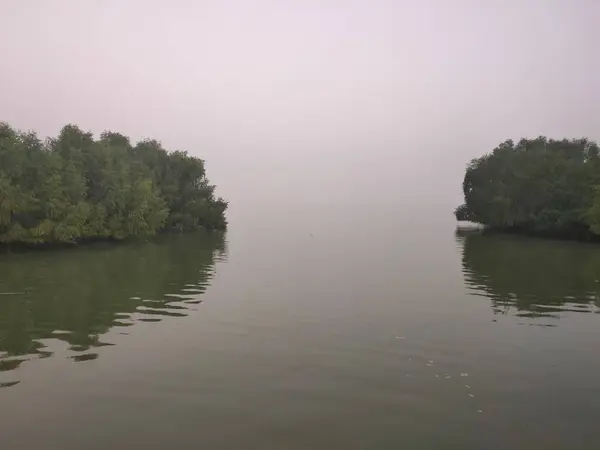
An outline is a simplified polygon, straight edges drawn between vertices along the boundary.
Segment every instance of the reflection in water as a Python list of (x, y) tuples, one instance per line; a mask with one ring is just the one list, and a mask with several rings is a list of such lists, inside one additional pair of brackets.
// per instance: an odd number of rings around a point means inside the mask
[[(98, 244), (75, 249), (7, 254), (0, 255), (0, 372), (13, 370), (26, 360), (52, 356), (49, 346), (53, 339), (68, 343), (72, 361), (90, 361), (99, 356), (90, 349), (112, 344), (102, 341), (101, 336), (114, 327), (127, 327), (142, 321), (155, 322), (166, 316), (186, 316), (188, 309), (201, 302), (197, 297), (205, 291), (213, 275), (215, 262), (226, 259), (226, 244), (223, 235), (216, 232), (165, 236), (151, 242), (116, 245)], [(0, 383), (0, 387), (15, 385), (15, 381)]]
[(560, 318), (565, 312), (600, 313), (600, 246), (593, 244), (539, 239), (489, 233), (474, 229), (458, 229), (456, 233), (457, 240), (462, 247), (462, 263), (465, 282), (474, 295), (483, 295), (489, 298), (495, 313), (510, 314), (512, 310), (518, 316), (532, 319), (543, 318)]

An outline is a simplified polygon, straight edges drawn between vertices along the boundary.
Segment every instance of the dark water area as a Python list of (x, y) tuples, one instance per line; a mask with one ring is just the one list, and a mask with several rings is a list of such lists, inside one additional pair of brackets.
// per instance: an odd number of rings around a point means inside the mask
[(423, 217), (389, 208), (377, 210), (377, 217), (346, 205), (301, 206), (279, 211), (276, 217), (232, 208), (228, 234), (192, 234), (161, 237), (150, 242), (119, 245), (100, 244), (73, 249), (0, 255), (0, 449), (102, 449), (106, 448), (249, 449), (596, 449), (596, 420), (600, 415), (600, 362), (597, 357), (600, 338), (600, 249), (598, 245), (482, 233), (472, 229), (457, 229), (449, 213)]
[(206, 289), (212, 276), (215, 262), (226, 257), (226, 246), (223, 234), (201, 233), (160, 237), (152, 242), (125, 244), (94, 244), (77, 248), (23, 252), (0, 255), (0, 371), (16, 369), (22, 362), (52, 356), (52, 340), (66, 344), (65, 354), (75, 361), (88, 361), (98, 356), (94, 349), (113, 344), (102, 341), (102, 336), (114, 327), (122, 328), (119, 334), (128, 335), (127, 328), (138, 322), (159, 322), (163, 317), (184, 317), (202, 301), (199, 297)]
[[(600, 313), (600, 246), (596, 243), (582, 243), (505, 235), (498, 233), (485, 233), (476, 230), (458, 229), (456, 233), (457, 239), (463, 250), (463, 271), (465, 275), (465, 281), (474, 295), (481, 295), (490, 299), (494, 310), (500, 314), (514, 313), (517, 317), (530, 318), (549, 318), (560, 319), (563, 312), (577, 312)], [(555, 322), (549, 321), (545, 326), (557, 326)]]

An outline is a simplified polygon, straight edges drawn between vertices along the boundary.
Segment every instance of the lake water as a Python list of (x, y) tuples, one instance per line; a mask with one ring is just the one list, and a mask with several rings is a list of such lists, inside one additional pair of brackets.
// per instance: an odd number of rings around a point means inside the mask
[(472, 230), (457, 230), (450, 211), (425, 216), (379, 206), (359, 205), (332, 206), (274, 205), (265, 214), (232, 209), (228, 234), (167, 236), (145, 243), (97, 245), (77, 249), (0, 255), (0, 448), (4, 450), (53, 449), (308, 449), (598, 449), (597, 421), (600, 416), (600, 246), (504, 236), (488, 236)]

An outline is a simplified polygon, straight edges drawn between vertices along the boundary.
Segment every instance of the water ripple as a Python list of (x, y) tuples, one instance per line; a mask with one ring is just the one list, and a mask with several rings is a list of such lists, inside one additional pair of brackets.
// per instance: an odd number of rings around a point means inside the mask
[(510, 315), (531, 320), (531, 324), (542, 319), (556, 320), (570, 313), (588, 314), (593, 313), (600, 313), (600, 253), (597, 245), (573, 242), (554, 241), (486, 233), (479, 230), (458, 229), (456, 233), (457, 242), (462, 253), (462, 268), (466, 287), (471, 295), (484, 297), (489, 300), (493, 313), (501, 315)]
[[(166, 236), (145, 244), (97, 245), (64, 251), (0, 255), (0, 373), (14, 372), (26, 361), (57, 355), (59, 351), (75, 362), (91, 361), (99, 357), (101, 353), (88, 351), (113, 344), (100, 338), (114, 327), (130, 327), (138, 323), (158, 322), (166, 318), (184, 317), (193, 311), (212, 281), (217, 261), (227, 261), (227, 244), (223, 234), (198, 233), (186, 235)], [(0, 387), (11, 387), (19, 381), (0, 379)], [(68, 344), (65, 348), (57, 343)]]

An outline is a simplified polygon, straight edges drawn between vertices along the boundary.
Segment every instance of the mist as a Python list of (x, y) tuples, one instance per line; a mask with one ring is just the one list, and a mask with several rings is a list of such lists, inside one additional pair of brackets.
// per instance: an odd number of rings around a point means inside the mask
[(257, 0), (251, 1), (163, 1), (144, 0), (88, 2), (3, 0), (3, 24), (0, 30), (0, 120), (19, 128), (36, 130), (41, 136), (55, 135), (65, 123), (74, 123), (97, 134), (105, 130), (120, 131), (135, 140), (146, 137), (159, 139), (168, 150), (182, 149), (205, 159), (209, 177), (234, 208), (240, 204), (367, 203), (410, 205), (414, 207), (451, 209), (461, 201), (460, 185), (466, 163), (506, 139), (537, 135), (600, 138), (600, 61), (598, 55), (600, 3), (592, 0), (410, 1)]

